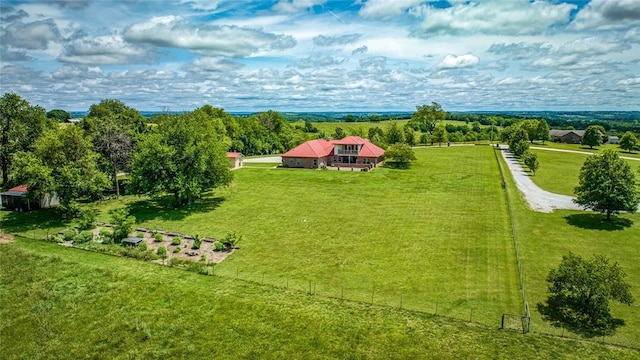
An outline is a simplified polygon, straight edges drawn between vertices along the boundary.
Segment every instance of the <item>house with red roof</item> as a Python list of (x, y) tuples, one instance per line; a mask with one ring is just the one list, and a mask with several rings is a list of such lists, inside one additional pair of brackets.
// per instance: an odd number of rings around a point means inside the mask
[(242, 153), (238, 152), (227, 152), (227, 157), (229, 160), (229, 164), (231, 169), (235, 169), (239, 168), (243, 166), (243, 157)]
[(54, 195), (47, 195), (39, 200), (30, 199), (28, 196), (28, 189), (26, 185), (20, 185), (0, 194), (0, 199), (2, 206), (8, 209), (22, 211), (33, 210), (41, 208), (45, 208), (57, 205), (59, 205), (59, 199)]
[(325, 166), (370, 169), (378, 166), (384, 164), (384, 149), (375, 145), (368, 140), (357, 136), (349, 136), (342, 139), (336, 140), (317, 139), (306, 142), (289, 151), (282, 155), (282, 167), (319, 169)]

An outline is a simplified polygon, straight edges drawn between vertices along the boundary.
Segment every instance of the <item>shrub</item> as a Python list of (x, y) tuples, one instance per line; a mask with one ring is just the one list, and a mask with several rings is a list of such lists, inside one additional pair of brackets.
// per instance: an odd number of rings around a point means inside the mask
[(63, 235), (58, 234), (54, 234), (49, 236), (49, 240), (56, 243), (60, 243), (64, 242), (64, 238)]
[(142, 232), (137, 232), (136, 235), (137, 236), (135, 237), (144, 238), (144, 233)]
[(138, 250), (141, 251), (145, 251), (149, 248), (148, 247), (147, 243), (143, 242), (141, 242), (138, 246)]
[(98, 236), (102, 243), (107, 244), (113, 243), (113, 236), (112, 231), (107, 228), (101, 228)]
[(192, 249), (199, 249), (201, 245), (202, 241), (199, 235), (195, 235), (193, 240)]
[(66, 241), (71, 241), (75, 239), (76, 233), (75, 229), (68, 229), (70, 230), (66, 230), (63, 235), (63, 239)]
[(166, 258), (167, 254), (167, 248), (164, 246), (159, 246), (157, 250), (157, 255), (161, 257), (162, 258)]
[(206, 256), (205, 254), (201, 254), (200, 259), (200, 261), (206, 261)]
[(115, 242), (119, 242), (123, 239), (126, 238), (131, 231), (136, 221), (136, 218), (132, 216), (129, 216), (127, 210), (123, 208), (112, 210), (112, 223), (114, 226), (113, 235), (113, 239)]
[(93, 240), (93, 235), (92, 231), (86, 230), (77, 234), (73, 239), (74, 243), (86, 243), (92, 240)]
[(92, 210), (85, 210), (80, 212), (78, 219), (78, 226), (80, 230), (86, 230), (93, 229), (95, 226), (96, 219), (96, 215), (94, 211)]
[(153, 238), (155, 242), (162, 242), (163, 240), (163, 235), (158, 233), (157, 233), (153, 235)]
[(242, 240), (242, 236), (237, 235), (237, 233), (233, 232), (229, 232), (221, 241), (224, 246), (224, 247), (229, 249), (233, 248)]
[(219, 241), (216, 241), (215, 244), (215, 250), (217, 251), (221, 251), (225, 250), (225, 247), (223, 243)]
[(180, 248), (179, 247), (175, 247), (173, 250), (173, 253), (178, 253), (180, 252)]
[(181, 238), (179, 237), (173, 237), (171, 244), (172, 245), (180, 245), (181, 243)]

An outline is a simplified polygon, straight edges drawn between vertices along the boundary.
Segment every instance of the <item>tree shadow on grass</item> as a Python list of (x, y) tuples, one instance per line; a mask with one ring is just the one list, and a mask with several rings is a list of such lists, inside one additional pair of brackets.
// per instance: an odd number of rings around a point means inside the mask
[(130, 214), (136, 217), (137, 221), (141, 222), (153, 220), (176, 221), (182, 220), (188, 216), (195, 213), (204, 213), (213, 211), (221, 205), (226, 199), (222, 197), (206, 197), (198, 200), (191, 204), (185, 205), (178, 207), (173, 207), (172, 197), (164, 197), (160, 198), (136, 201), (127, 206)]
[(411, 167), (411, 163), (390, 162), (389, 162), (385, 162), (385, 167), (392, 169), (401, 169), (403, 170), (408, 169)]
[(59, 213), (55, 208), (48, 208), (31, 211), (21, 212), (6, 210), (2, 210), (0, 226), (4, 232), (12, 233), (25, 232), (25, 231), (64, 227), (68, 225), (69, 221), (62, 218)]
[(584, 214), (574, 214), (566, 216), (565, 218), (568, 224), (574, 226), (584, 229), (594, 230), (615, 231), (623, 230), (632, 226), (634, 222), (632, 220), (618, 217), (612, 217), (610, 221), (606, 221), (604, 215), (596, 213), (586, 213)]
[(545, 303), (538, 303), (537, 308), (543, 319), (548, 322), (553, 326), (559, 328), (563, 328), (586, 338), (600, 337), (614, 334), (618, 328), (625, 325), (625, 320), (612, 317), (609, 313), (601, 314), (599, 318), (595, 319), (582, 315), (576, 314), (560, 297), (550, 296)]

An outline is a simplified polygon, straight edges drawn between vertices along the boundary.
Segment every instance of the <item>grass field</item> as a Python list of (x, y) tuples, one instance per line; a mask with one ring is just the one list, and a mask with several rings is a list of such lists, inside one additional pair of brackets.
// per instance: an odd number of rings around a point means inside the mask
[(539, 336), (527, 336), (477, 325), (469, 326), (460, 321), (425, 314), (310, 296), (294, 291), (285, 291), (242, 281), (200, 275), (129, 259), (102, 255), (42, 242), (19, 238), (13, 244), (0, 244), (0, 353), (3, 359), (149, 359), (153, 358), (280, 359), (336, 359), (487, 358), (502, 359), (525, 358), (609, 358), (634, 359), (639, 354), (635, 351), (603, 347), (597, 344)]
[[(574, 195), (574, 189), (578, 184), (578, 178), (580, 170), (586, 158), (591, 155), (532, 149), (531, 151), (537, 154), (540, 163), (540, 167), (532, 179), (535, 183), (544, 189), (556, 193), (570, 195)], [(627, 161), (635, 172), (640, 167), (640, 161), (628, 160)], [(573, 148), (567, 150), (587, 151), (583, 149), (577, 149)], [(628, 156), (628, 153), (621, 153), (620, 156)]]
[[(520, 200), (520, 195), (509, 177), (511, 198), (520, 201), (513, 201), (514, 217), (528, 299), (532, 310), (532, 327), (534, 332), (570, 336), (570, 333), (551, 327), (541, 319), (535, 305), (546, 300), (546, 277), (550, 269), (558, 266), (564, 255), (571, 251), (585, 257), (601, 254), (620, 264), (627, 274), (627, 282), (632, 285), (632, 293), (637, 302), (631, 306), (624, 306), (617, 304), (611, 304), (613, 316), (624, 320), (627, 324), (620, 328), (614, 336), (608, 337), (605, 341), (637, 348), (640, 337), (640, 265), (637, 259), (640, 235), (640, 214), (621, 214), (611, 223), (604, 222), (601, 214), (578, 211), (556, 211), (550, 214), (530, 211), (524, 202)], [(545, 151), (538, 151), (541, 164), (545, 164), (549, 173), (542, 173), (543, 165), (533, 179), (547, 190), (568, 194), (568, 186), (561, 184), (567, 182), (572, 189), (577, 183), (577, 175), (586, 155)], [(539, 182), (542, 178), (553, 179), (553, 174), (558, 174), (556, 181)], [(573, 172), (573, 177), (564, 173)], [(552, 165), (554, 170), (549, 169)]]
[[(142, 226), (219, 237), (232, 230), (244, 235), (240, 250), (216, 267), (216, 277), (207, 277), (145, 263), (78, 251), (26, 239), (5, 247), (20, 247), (31, 253), (56, 255), (64, 260), (34, 257), (1, 250), (2, 261), (21, 265), (13, 267), (1, 266), (0, 296), (2, 316), (12, 320), (0, 334), (13, 340), (7, 347), (31, 347), (25, 353), (57, 354), (67, 341), (77, 348), (68, 351), (83, 354), (84, 344), (46, 329), (73, 328), (75, 322), (81, 323), (77, 334), (90, 334), (87, 344), (99, 343), (106, 332), (92, 318), (103, 316), (94, 312), (103, 309), (124, 354), (143, 340), (140, 354), (159, 357), (175, 354), (179, 349), (195, 357), (204, 350), (193, 343), (220, 350), (219, 357), (281, 357), (293, 353), (306, 357), (416, 357), (426, 353), (440, 358), (563, 357), (587, 358), (638, 357), (638, 351), (620, 352), (594, 344), (495, 332), (502, 312), (522, 313), (508, 211), (493, 150), (487, 146), (416, 149), (418, 160), (410, 170), (377, 169), (369, 173), (258, 168), (236, 170), (234, 185), (209, 195), (204, 201), (181, 209), (166, 209), (150, 199), (129, 196), (96, 205), (102, 221), (108, 220), (108, 210), (127, 205)], [(528, 210), (509, 181), (528, 299), (534, 313), (533, 333), (562, 334), (540, 321), (534, 305), (546, 297), (545, 275), (570, 250), (583, 255), (602, 253), (621, 263), (631, 284), (640, 283), (640, 266), (636, 260), (640, 215), (626, 215), (613, 224), (603, 224), (592, 214), (577, 212), (534, 213)], [(53, 231), (67, 226), (49, 211), (30, 213), (0, 213), (3, 231), (41, 236), (45, 227)], [(613, 313), (628, 323), (615, 336), (604, 341), (634, 347), (640, 337), (640, 315), (637, 304), (632, 307), (613, 306)], [(407, 308), (459, 319), (474, 319), (475, 329), (445, 318), (391, 309), (401, 304)], [(51, 313), (38, 333), (28, 334), (29, 325), (39, 322), (35, 314)], [(120, 303), (133, 302), (126, 309), (135, 315), (118, 320)], [(30, 290), (34, 300), (23, 304), (12, 299), (23, 297)], [(47, 291), (59, 281), (72, 283), (59, 291)], [(62, 315), (74, 309), (83, 314), (67, 320)], [(60, 312), (39, 308), (52, 301)], [(43, 288), (19, 290), (20, 286), (32, 283)], [(632, 284), (634, 297), (640, 299), (639, 288)], [(175, 324), (168, 320), (173, 315), (181, 320)], [(310, 289), (316, 297), (302, 295)], [(554, 152), (560, 156), (584, 156)], [(104, 292), (117, 298), (112, 303)], [(337, 300), (343, 296), (355, 303)]]

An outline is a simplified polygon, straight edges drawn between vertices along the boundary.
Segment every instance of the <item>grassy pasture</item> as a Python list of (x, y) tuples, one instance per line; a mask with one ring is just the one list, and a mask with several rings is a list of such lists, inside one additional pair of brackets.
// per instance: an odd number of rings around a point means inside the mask
[[(586, 158), (591, 155), (532, 149), (531, 151), (537, 154), (540, 163), (540, 167), (532, 178), (535, 183), (544, 189), (556, 193), (570, 195), (574, 195), (574, 189), (578, 184), (578, 178), (580, 170)], [(635, 172), (640, 167), (640, 161), (628, 160), (627, 161)], [(620, 156), (628, 156), (628, 153), (620, 153)]]
[(310, 296), (294, 291), (285, 291), (242, 281), (200, 275), (133, 260), (71, 249), (48, 243), (19, 238), (12, 244), (0, 244), (0, 343), (2, 359), (72, 359), (81, 358), (102, 359), (201, 358), (234, 359), (240, 358), (289, 359), (383, 358), (388, 359), (435, 358), (446, 359), (475, 358), (511, 359), (516, 358), (565, 358), (569, 359), (608, 358), (632, 359), (637, 357), (638, 351), (604, 347), (596, 344), (541, 336), (527, 336), (477, 325), (469, 326), (461, 322), (426, 314)]
[[(603, 254), (621, 265), (627, 274), (627, 282), (632, 285), (632, 293), (637, 302), (630, 307), (611, 303), (613, 317), (624, 319), (626, 323), (614, 336), (608, 337), (605, 341), (637, 348), (640, 337), (640, 272), (640, 263), (637, 258), (640, 238), (640, 214), (621, 214), (611, 223), (602, 222), (603, 216), (597, 213), (577, 211), (556, 211), (551, 214), (532, 212), (520, 198), (520, 194), (509, 176), (509, 191), (511, 195), (515, 222), (528, 300), (532, 310), (532, 328), (535, 333), (548, 333), (558, 335), (573, 336), (569, 333), (552, 327), (542, 320), (536, 308), (536, 304), (545, 300), (547, 296), (547, 288), (546, 277), (550, 269), (558, 266), (563, 256), (570, 251), (588, 258), (594, 254)], [(577, 185), (578, 172), (587, 155), (546, 151), (537, 151), (541, 165), (533, 180), (546, 190), (572, 195), (573, 188)], [(637, 168), (639, 164), (630, 160), (631, 165)]]
[(574, 144), (558, 143), (549, 141), (544, 143), (535, 142), (530, 146), (537, 147), (577, 151), (589, 153), (599, 153), (605, 150), (609, 149), (618, 151), (622, 157), (627, 157), (640, 158), (640, 153), (636, 151), (628, 152), (624, 151), (616, 144), (605, 144), (595, 147), (592, 149), (588, 146), (578, 144)]

